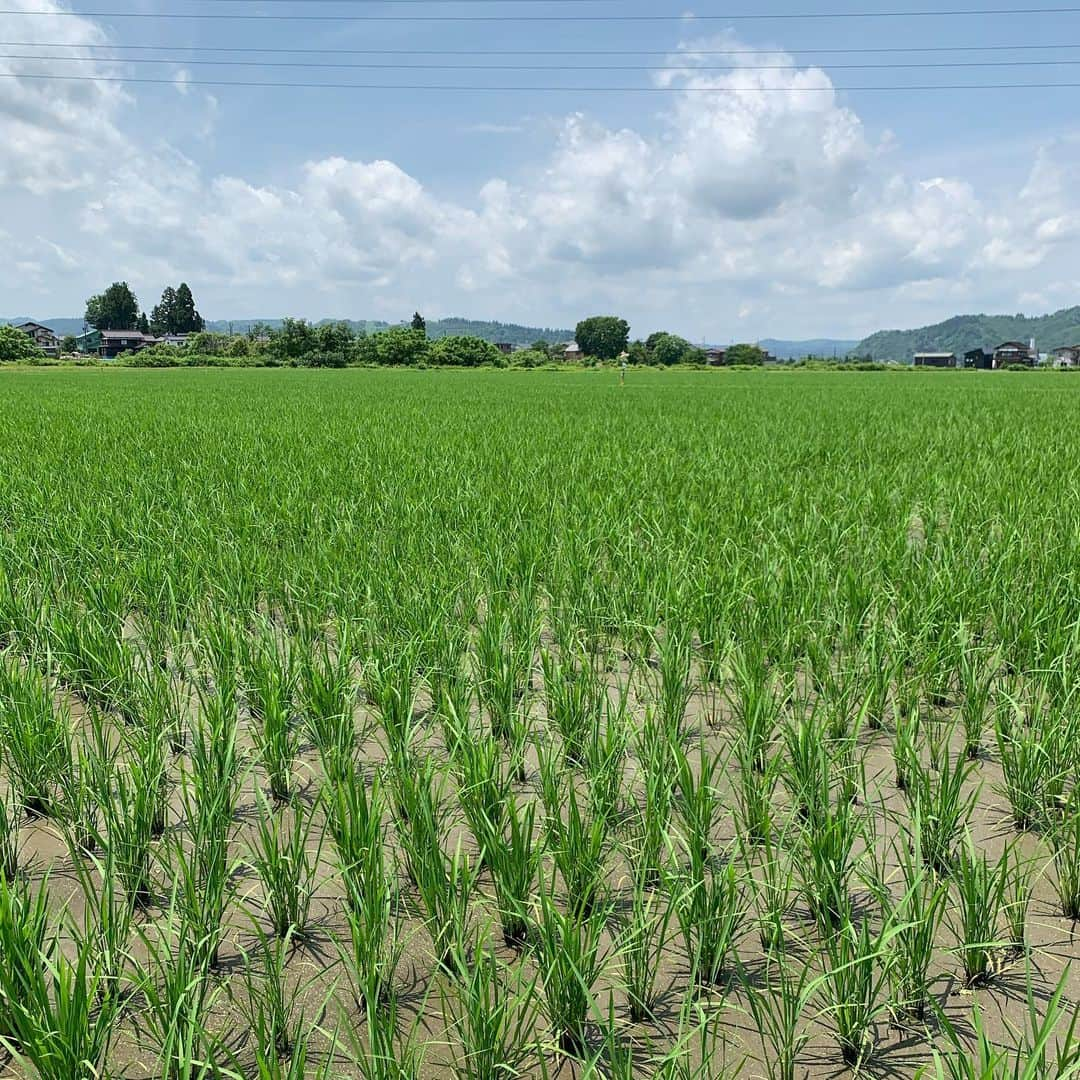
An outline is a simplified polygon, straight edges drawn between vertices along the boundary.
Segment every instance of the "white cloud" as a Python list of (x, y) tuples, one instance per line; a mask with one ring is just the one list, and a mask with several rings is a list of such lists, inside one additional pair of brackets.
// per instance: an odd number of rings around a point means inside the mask
[[(46, 61), (8, 57), (0, 58), (0, 195), (8, 188), (20, 188), (37, 195), (92, 185), (97, 166), (124, 141), (112, 118), (126, 96), (118, 83), (93, 82), (92, 77), (114, 74), (112, 66), (91, 59), (64, 63), (64, 73), (78, 78), (70, 81), (40, 78), (56, 68)], [(70, 55), (70, 46), (81, 47), (76, 56), (88, 55), (84, 46), (102, 44), (108, 39), (93, 21), (79, 17), (55, 18), (47, 13), (63, 10), (51, 0), (11, 0), (12, 11), (41, 13), (0, 17), (0, 28), (13, 39), (28, 43), (64, 44), (64, 50), (45, 49), (40, 45), (33, 51), (45, 55)]]
[[(1024, 275), (1049, 264), (1066, 264), (1080, 239), (1080, 200), (1069, 181), (1080, 154), (1080, 140), (1063, 139), (1038, 155), (1018, 201), (1003, 202), (954, 177), (907, 175), (889, 132), (875, 140), (819, 68), (800, 68), (781, 50), (739, 54), (730, 71), (705, 70), (705, 51), (739, 46), (731, 35), (684, 44), (657, 83), (673, 91), (658, 129), (606, 126), (582, 112), (563, 118), (539, 160), (523, 179), (488, 178), (472, 200), (446, 199), (391, 161), (330, 157), (306, 162), (272, 184), (241, 175), (207, 175), (197, 161), (165, 142), (149, 142), (126, 132), (120, 116), (131, 100), (114, 84), (0, 80), (0, 138), (11, 151), (0, 157), (0, 206), (22, 191), (45, 197), (79, 225), (76, 231), (13, 237), (56, 275), (87, 273), (82, 292), (97, 286), (103, 262), (150, 284), (198, 276), (204, 309), (243, 303), (248, 310), (365, 314), (423, 303), (430, 309), (564, 322), (588, 308), (611, 307), (639, 317), (643, 333), (662, 323), (690, 334), (722, 335), (725, 319), (767, 330), (797, 326), (823, 332), (830, 317), (837, 332), (895, 321), (899, 311), (1036, 292)], [(59, 23), (74, 45), (106, 41), (92, 21), (73, 18), (48, 22), (46, 40), (57, 40)], [(193, 134), (210, 137), (219, 103), (207, 94), (206, 118)], [(469, 130), (508, 134), (511, 126), (476, 123)], [(174, 77), (178, 93), (194, 96), (182, 69)], [(85, 73), (109, 73), (115, 66), (85, 61)], [(866, 309), (869, 295), (885, 316)], [(29, 20), (41, 35), (46, 21)]]

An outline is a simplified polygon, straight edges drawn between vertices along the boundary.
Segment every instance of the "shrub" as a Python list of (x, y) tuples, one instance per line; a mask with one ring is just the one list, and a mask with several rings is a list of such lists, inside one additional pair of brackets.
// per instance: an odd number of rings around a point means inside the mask
[(429, 362), (438, 365), (472, 367), (497, 364), (503, 359), (503, 355), (493, 344), (475, 336), (448, 336), (435, 341), (430, 348)]
[(31, 338), (21, 330), (11, 326), (0, 326), (0, 362), (33, 362), (43, 359), (44, 355)]

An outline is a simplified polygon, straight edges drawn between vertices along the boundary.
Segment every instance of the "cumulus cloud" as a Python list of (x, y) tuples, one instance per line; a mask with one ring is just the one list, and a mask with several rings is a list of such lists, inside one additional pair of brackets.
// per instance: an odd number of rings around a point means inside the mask
[[(115, 75), (114, 66), (91, 59), (64, 62), (63, 72), (80, 78), (73, 80), (42, 79), (54, 66), (41, 60), (0, 57), (0, 179), (0, 193), (13, 186), (37, 194), (90, 186), (98, 166), (125, 141), (114, 121), (115, 112), (127, 98), (119, 84), (92, 81), (94, 77)], [(63, 44), (63, 49), (36, 47), (35, 54), (87, 56), (86, 46), (106, 44), (106, 35), (93, 21), (79, 17), (54, 18), (47, 13), (63, 10), (52, 0), (11, 0), (10, 10), (31, 13), (0, 19), (0, 27), (18, 29), (14, 39), (28, 43)]]
[[(317, 295), (346, 297), (357, 316), (411, 296), (437, 310), (568, 319), (584, 307), (612, 306), (692, 332), (729, 320), (776, 321), (792, 310), (841, 311), (853, 296), (874, 295), (885, 308), (893, 301), (965, 303), (989, 274), (1034, 268), (1074, 250), (1080, 234), (1080, 203), (1069, 180), (1080, 142), (1065, 140), (1039, 154), (1017, 204), (990, 201), (964, 179), (909, 175), (890, 162), (891, 135), (871, 136), (854, 110), (840, 101), (826, 71), (799, 66), (782, 50), (738, 53), (722, 72), (707, 52), (740, 47), (733, 36), (689, 41), (674, 53), (656, 83), (672, 93), (658, 126), (610, 127), (583, 112), (564, 117), (526, 179), (487, 178), (472, 199), (447, 199), (391, 161), (329, 157), (302, 163), (273, 185), (230, 173), (208, 176), (198, 162), (167, 143), (137, 143), (120, 122), (126, 95), (114, 84), (0, 80), (0, 137), (14, 151), (0, 158), (0, 205), (19, 189), (67, 201), (79, 226), (75, 235), (46, 237), (53, 262), (65, 250), (73, 274), (91, 249), (153, 282), (198, 273), (223, 308), (239, 295), (264, 295), (266, 307), (322, 313)], [(47, 40), (55, 40), (60, 21), (72, 44), (102, 43), (106, 37), (90, 20), (75, 18), (47, 23)], [(110, 65), (85, 60), (85, 73), (109, 73)], [(184, 72), (176, 73), (176, 90), (191, 92)], [(207, 99), (210, 126), (218, 103)]]

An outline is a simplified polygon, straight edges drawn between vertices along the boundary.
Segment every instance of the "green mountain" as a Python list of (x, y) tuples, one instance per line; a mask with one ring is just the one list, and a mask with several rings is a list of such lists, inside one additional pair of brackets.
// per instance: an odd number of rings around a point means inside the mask
[(1047, 352), (1054, 348), (1080, 342), (1080, 305), (1044, 316), (1030, 317), (1019, 314), (1013, 316), (984, 314), (956, 316), (938, 324), (908, 331), (895, 330), (878, 332), (861, 341), (854, 350), (858, 355), (870, 355), (876, 360), (910, 361), (916, 351), (946, 351), (958, 354), (981, 347), (991, 350), (999, 344), (1013, 340), (1026, 343), (1034, 337), (1039, 352)]

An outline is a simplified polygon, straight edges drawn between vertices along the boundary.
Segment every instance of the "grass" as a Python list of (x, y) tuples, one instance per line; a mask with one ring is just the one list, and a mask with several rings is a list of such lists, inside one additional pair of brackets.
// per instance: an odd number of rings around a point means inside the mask
[(1075, 387), (1069, 380), (779, 372), (611, 372), (41, 370), (0, 374), (0, 1027), (9, 1070), (25, 1076), (404, 1080), (437, 1074), (473, 1080), (564, 1074), (673, 1080), (882, 1071), (957, 1077), (1076, 1075), (1075, 1005), (1056, 965), (1080, 958), (1070, 930), (1080, 915), (1079, 666), (1073, 550), (1080, 514)]

